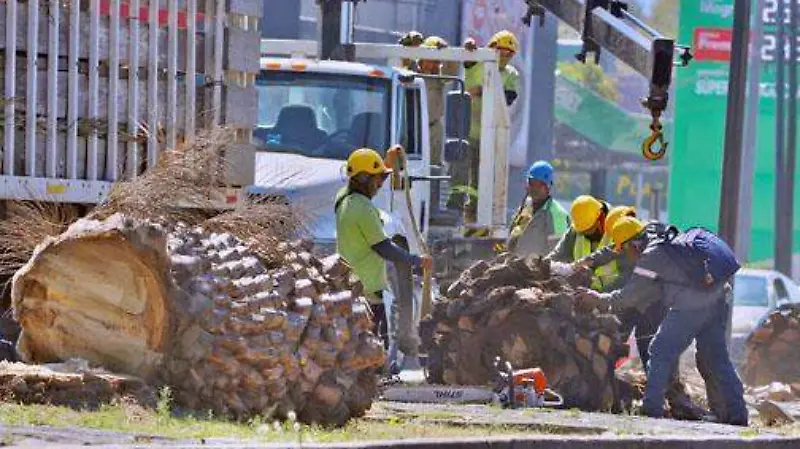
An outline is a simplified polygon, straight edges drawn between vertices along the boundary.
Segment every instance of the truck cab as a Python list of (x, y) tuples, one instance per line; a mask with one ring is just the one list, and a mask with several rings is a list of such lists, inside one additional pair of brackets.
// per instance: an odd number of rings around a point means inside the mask
[[(412, 251), (418, 252), (421, 246), (412, 231), (414, 223), (424, 240), (429, 236), (431, 211), (431, 174), (427, 83), (431, 78), (401, 68), (403, 60), (430, 59), (461, 64), (465, 62), (484, 63), (480, 158), (481, 164), (478, 182), (478, 225), (489, 227), (493, 236), (507, 233), (505, 220), (508, 132), (509, 124), (495, 52), (487, 49), (468, 51), (462, 48), (431, 49), (382, 44), (355, 43), (356, 61), (318, 60), (319, 45), (316, 41), (262, 39), (260, 69), (256, 79), (259, 107), (253, 139), (259, 149), (256, 157), (254, 183), (247, 191), (252, 195), (284, 196), (305, 213), (309, 232), (319, 247), (333, 252), (335, 240), (334, 195), (346, 182), (344, 168), (347, 157), (355, 149), (369, 147), (383, 154), (391, 145), (401, 144), (407, 152), (413, 215), (408, 213), (403, 190), (394, 190), (388, 181), (374, 200), (383, 213), (387, 236), (406, 241)], [(446, 100), (445, 131), (446, 146), (453, 145), (464, 154), (470, 114), (468, 94), (454, 95), (451, 91)]]
[[(335, 231), (334, 197), (337, 191), (346, 185), (345, 162), (352, 151), (365, 147), (374, 149), (383, 155), (391, 145), (401, 144), (407, 152), (409, 174), (422, 177), (430, 174), (427, 106), (424, 81), (401, 69), (355, 62), (321, 61), (303, 58), (277, 58), (263, 57), (256, 81), (258, 96), (258, 119), (252, 137), (260, 151), (256, 155), (254, 184), (249, 190), (250, 195), (283, 196), (297, 206), (307, 220), (309, 233), (321, 248), (333, 250), (336, 236)], [(374, 200), (382, 213), (388, 237), (401, 237), (407, 241), (412, 251), (419, 251), (419, 244), (408, 231), (414, 219), (419, 230), (425, 235), (429, 213), (429, 184), (424, 182), (413, 182), (411, 193), (414, 218), (408, 214), (403, 191), (393, 191), (388, 180)]]

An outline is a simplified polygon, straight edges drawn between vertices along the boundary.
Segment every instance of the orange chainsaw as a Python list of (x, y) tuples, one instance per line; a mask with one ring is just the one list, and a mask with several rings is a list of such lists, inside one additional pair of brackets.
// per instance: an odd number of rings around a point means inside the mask
[(539, 368), (533, 368), (518, 370), (514, 370), (510, 363), (497, 357), (494, 362), (494, 378), (492, 387), (470, 386), (389, 386), (382, 391), (382, 399), (388, 401), (418, 403), (431, 403), (496, 404), (506, 408), (549, 407), (563, 407), (563, 398), (557, 393), (547, 387), (547, 380), (543, 371)]

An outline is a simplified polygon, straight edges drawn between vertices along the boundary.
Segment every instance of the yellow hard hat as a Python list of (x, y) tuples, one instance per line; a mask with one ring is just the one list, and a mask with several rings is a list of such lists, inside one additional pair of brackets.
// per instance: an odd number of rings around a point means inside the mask
[(570, 216), (571, 216), (573, 228), (578, 232), (584, 232), (589, 230), (595, 225), (603, 210), (603, 204), (595, 198), (589, 195), (581, 195), (574, 200), (571, 206)]
[(440, 49), (448, 47), (447, 41), (442, 38), (438, 36), (430, 36), (424, 40), (421, 46), (423, 47), (430, 48)]
[(611, 237), (617, 251), (620, 251), (625, 243), (638, 236), (645, 228), (645, 224), (636, 218), (628, 216), (625, 216), (618, 219), (611, 231)]
[(636, 217), (636, 211), (635, 207), (629, 206), (618, 206), (611, 209), (608, 213), (606, 217), (604, 226), (606, 233), (610, 234), (611, 230), (618, 219), (627, 216)]
[(503, 49), (511, 51), (517, 54), (519, 47), (519, 42), (516, 36), (510, 31), (506, 30), (502, 30), (493, 35), (488, 44), (489, 48)]
[(387, 168), (382, 157), (374, 150), (367, 148), (362, 148), (354, 151), (348, 158), (347, 163), (347, 173), (348, 177), (352, 177), (362, 173), (371, 175), (386, 174), (392, 173), (391, 169)]

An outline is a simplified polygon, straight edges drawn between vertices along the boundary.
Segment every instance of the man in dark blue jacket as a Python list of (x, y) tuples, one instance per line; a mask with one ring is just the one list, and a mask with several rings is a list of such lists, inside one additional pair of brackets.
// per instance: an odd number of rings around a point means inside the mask
[[(582, 290), (579, 299), (583, 307), (608, 306), (615, 315), (631, 308), (643, 310), (655, 302), (662, 301), (669, 310), (650, 346), (650, 358), (647, 369), (648, 378), (643, 404), (643, 411), (649, 417), (664, 417), (664, 399), (672, 373), (679, 361), (680, 355), (696, 340), (698, 361), (710, 369), (701, 372), (707, 385), (712, 383), (724, 399), (724, 416), (716, 416), (719, 421), (730, 424), (747, 426), (748, 414), (743, 397), (743, 387), (728, 354), (725, 336), (725, 326), (728, 304), (725, 297), (727, 285), (723, 282), (714, 287), (706, 289), (697, 288), (665, 246), (648, 237), (644, 223), (630, 216), (619, 219), (611, 231), (616, 250), (625, 252), (627, 257), (636, 262), (632, 275), (622, 288), (608, 293), (600, 293), (586, 289)], [(707, 377), (710, 372), (714, 374), (713, 378)]]

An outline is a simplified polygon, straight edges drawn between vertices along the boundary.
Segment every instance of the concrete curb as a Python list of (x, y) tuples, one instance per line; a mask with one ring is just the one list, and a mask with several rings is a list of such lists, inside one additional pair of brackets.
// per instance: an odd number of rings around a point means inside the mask
[[(741, 438), (729, 437), (640, 437), (629, 436), (615, 437), (611, 436), (595, 437), (539, 436), (529, 438), (517, 437), (396, 440), (325, 444), (307, 443), (289, 443), (259, 444), (250, 442), (236, 443), (227, 442), (216, 444), (212, 441), (194, 444), (178, 443), (165, 443), (153, 445), (131, 444), (91, 446), (96, 449), (147, 447), (152, 448), (158, 447), (174, 449), (181, 448), (250, 449), (292, 449), (296, 448), (311, 449), (447, 449), (455, 448), (466, 449), (660, 449), (800, 449), (800, 438), (768, 437)], [(66, 446), (61, 445), (57, 447), (83, 447), (87, 446)]]

